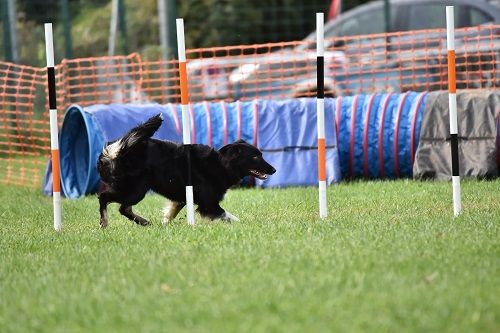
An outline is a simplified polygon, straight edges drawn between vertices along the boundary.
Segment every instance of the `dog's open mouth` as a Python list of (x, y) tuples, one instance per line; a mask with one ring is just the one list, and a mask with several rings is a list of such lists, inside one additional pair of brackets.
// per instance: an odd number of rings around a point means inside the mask
[(267, 179), (268, 176), (265, 174), (261, 173), (256, 170), (252, 170), (254, 169), (250, 170), (250, 173), (256, 177), (262, 180)]

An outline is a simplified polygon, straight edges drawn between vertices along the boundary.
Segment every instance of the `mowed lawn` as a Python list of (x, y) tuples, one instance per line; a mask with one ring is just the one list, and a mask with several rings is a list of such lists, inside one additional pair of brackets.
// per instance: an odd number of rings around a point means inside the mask
[(195, 227), (188, 227), (183, 210), (176, 221), (167, 227), (160, 225), (163, 198), (150, 194), (135, 210), (153, 222), (149, 227), (136, 226), (118, 214), (116, 205), (110, 205), (110, 227), (104, 231), (98, 227), (98, 203), (95, 196), (63, 202), (63, 230), (57, 234), (52, 227), (52, 200), (41, 195), (39, 190), (0, 186), (0, 332), (500, 332), (500, 180), (484, 182), (466, 181), (462, 183), (463, 215), (452, 218), (451, 184), (447, 182), (419, 182), (418, 181), (354, 182), (328, 187), (329, 217), (322, 221), (317, 218), (317, 191), (314, 187), (270, 190), (236, 189), (229, 191), (222, 206), (242, 220), (234, 224), (198, 220)]

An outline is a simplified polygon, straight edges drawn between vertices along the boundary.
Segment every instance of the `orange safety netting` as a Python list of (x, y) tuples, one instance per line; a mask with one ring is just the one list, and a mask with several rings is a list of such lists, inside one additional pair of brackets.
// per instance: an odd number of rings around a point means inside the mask
[[(447, 54), (445, 29), (334, 38), (325, 37), (325, 96), (349, 95), (393, 91), (447, 90)], [(187, 50), (189, 101), (218, 100), (281, 99), (316, 95), (316, 61), (315, 36), (304, 41), (196, 49)], [(33, 186), (41, 183), (50, 149), (48, 107), (45, 69), (0, 62), (0, 174), (2, 183)], [(176, 61), (144, 61), (136, 53), (126, 56), (104, 57), (64, 60), (56, 68), (57, 103), (61, 120), (65, 109), (74, 102), (83, 106), (101, 103), (180, 103), (178, 66)], [(500, 25), (485, 25), (456, 30), (456, 77), (457, 89), (497, 89), (500, 85)]]

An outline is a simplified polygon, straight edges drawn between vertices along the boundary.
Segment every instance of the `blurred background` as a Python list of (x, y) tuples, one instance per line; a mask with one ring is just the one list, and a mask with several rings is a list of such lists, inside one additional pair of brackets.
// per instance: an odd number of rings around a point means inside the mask
[[(113, 53), (117, 55), (138, 52), (145, 59), (157, 59), (166, 51), (169, 56), (173, 56), (171, 49), (176, 51), (175, 24), (175, 17), (185, 18), (186, 48), (194, 48), (300, 40), (314, 30), (315, 21), (313, 15), (316, 11), (328, 13), (332, 1), (318, 0), (184, 0), (180, 1), (170, 0), (84, 0), (2, 0), (2, 37), (1, 41), (2, 59), (11, 60), (17, 63), (38, 66), (44, 66), (43, 23), (50, 22), (54, 23), (55, 34), (56, 60), (108, 55), (113, 19), (117, 21), (115, 49)], [(347, 10), (367, 1), (363, 0), (342, 1), (342, 10)], [(113, 12), (114, 5), (119, 9)], [(167, 50), (162, 49), (162, 45), (166, 46)]]
[(325, 12), (325, 97), (339, 97), (360, 94), (420, 92), (447, 90), (447, 63), (445, 5), (453, 5), (455, 9), (457, 89), (496, 90), (500, 85), (500, 0), (240, 0), (0, 0), (0, 173), (5, 174), (3, 182), (24, 185), (40, 184), (49, 147), (45, 58), (44, 23), (53, 22), (56, 65), (57, 102), (61, 122), (65, 111), (72, 103), (84, 107), (97, 104), (122, 103), (178, 103), (180, 99), (175, 22), (175, 18), (184, 18), (190, 102), (224, 102), (307, 97), (316, 95), (316, 65), (315, 12)]

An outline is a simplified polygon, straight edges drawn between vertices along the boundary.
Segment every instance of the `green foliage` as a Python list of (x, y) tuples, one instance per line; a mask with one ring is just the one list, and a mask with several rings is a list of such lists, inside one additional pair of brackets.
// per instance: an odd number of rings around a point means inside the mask
[(257, 1), (239, 0), (230, 1), (228, 0), (219, 1), (207, 0), (189, 0), (187, 1), (181, 1), (178, 7), (178, 11), (181, 17), (185, 18), (186, 40), (186, 45), (192, 47), (199, 47), (220, 46), (234, 44), (247, 44), (255, 42), (255, 36), (259, 31), (254, 28), (260, 26), (263, 19), (261, 11), (258, 8), (263, 6), (254, 3)]
[(500, 331), (500, 261), (500, 180), (488, 182), (467, 181), (462, 183), (463, 214), (457, 218), (452, 217), (451, 184), (447, 182), (416, 182), (403, 180), (389, 182), (355, 182), (328, 187), (329, 217), (323, 221), (317, 219), (317, 190), (313, 188), (295, 188), (275, 190), (243, 189), (230, 191), (222, 205), (242, 220), (238, 223), (230, 224), (197, 220), (196, 227), (187, 226), (183, 211), (175, 222), (167, 227), (160, 226), (162, 198), (150, 194), (135, 210), (153, 221), (151, 227), (138, 227), (118, 214), (116, 205), (110, 206), (110, 228), (103, 230), (98, 229), (98, 203), (94, 196), (72, 201), (63, 199), (63, 231), (57, 234), (52, 228), (52, 199), (40, 196), (39, 191), (0, 186), (1, 217), (0, 240), (0, 326), (3, 332), (351, 332), (494, 332)]
[[(263, 2), (259, 0), (184, 0), (176, 2), (176, 13), (170, 17), (181, 17), (185, 18), (186, 36), (186, 47), (193, 48), (300, 40), (315, 29), (314, 13), (318, 11), (328, 11), (329, 1), (319, 0), (276, 0)], [(18, 0), (18, 45), (21, 63), (30, 65), (43, 66), (45, 61), (44, 46), (43, 23), (51, 21), (54, 25), (56, 62), (60, 61), (64, 54), (63, 26), (60, 16), (60, 0)], [(80, 58), (107, 55), (112, 1), (97, 1), (69, 0), (70, 14), (72, 21), (72, 40), (74, 57)], [(157, 9), (157, 0), (125, 0), (128, 37), (117, 41), (116, 54), (121, 52), (120, 43), (127, 43), (129, 52), (138, 52), (146, 58), (159, 58), (159, 33)], [(175, 22), (171, 22), (171, 33), (175, 35)], [(361, 1), (349, 1), (344, 7), (354, 4)]]
[[(92, 7), (87, 7), (73, 22), (72, 34), (74, 49), (74, 54), (80, 57), (90, 57), (98, 55), (106, 55), (108, 50), (109, 31), (111, 10), (111, 2), (107, 5), (97, 10)], [(119, 55), (121, 50), (120, 43), (127, 42), (130, 52), (140, 52), (152, 45), (158, 45), (158, 20), (156, 10), (156, 0), (146, 0), (140, 1), (126, 0), (126, 14), (128, 35), (126, 41), (119, 36), (115, 52)]]

